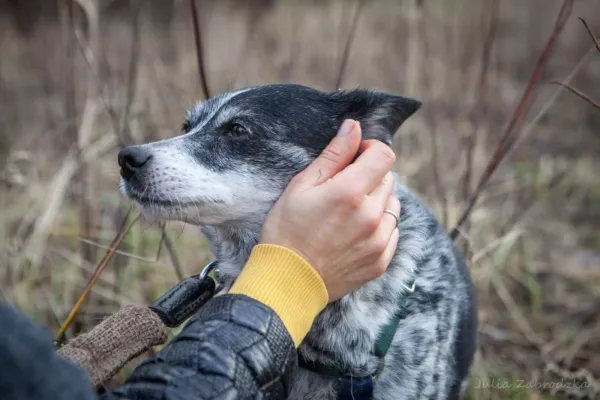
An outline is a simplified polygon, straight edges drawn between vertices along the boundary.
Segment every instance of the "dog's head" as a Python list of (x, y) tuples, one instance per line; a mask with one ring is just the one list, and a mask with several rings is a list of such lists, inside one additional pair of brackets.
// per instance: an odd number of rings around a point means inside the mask
[(294, 175), (304, 169), (329, 143), (344, 119), (351, 118), (360, 121), (364, 139), (377, 139), (391, 145), (393, 135), (402, 123), (420, 107), (419, 101), (398, 96), (365, 90), (342, 91), (327, 93), (299, 85), (282, 84), (248, 88), (216, 96), (192, 108), (182, 126), (182, 135), (167, 140), (124, 148), (119, 154), (122, 191), (131, 198), (142, 211), (161, 219), (176, 219), (199, 225), (216, 225), (262, 219)]

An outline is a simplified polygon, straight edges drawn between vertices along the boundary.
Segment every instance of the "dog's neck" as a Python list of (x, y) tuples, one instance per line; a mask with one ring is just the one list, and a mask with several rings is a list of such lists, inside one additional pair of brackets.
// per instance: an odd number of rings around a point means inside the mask
[(253, 248), (259, 242), (261, 228), (265, 218), (261, 218), (251, 222), (239, 222), (215, 226), (205, 226), (201, 228), (202, 232), (206, 235), (211, 250), (219, 263), (218, 269), (225, 280), (224, 285), (227, 286), (238, 276), (249, 257)]
[[(259, 242), (261, 230), (268, 212), (273, 204), (269, 203), (259, 211), (255, 212), (251, 220), (239, 220), (213, 226), (202, 226), (201, 230), (207, 238), (209, 247), (219, 264), (218, 269), (222, 278), (220, 283), (227, 290), (237, 277), (248, 260), (254, 246)], [(404, 193), (403, 186), (399, 184), (398, 178), (395, 173), (395, 192)]]

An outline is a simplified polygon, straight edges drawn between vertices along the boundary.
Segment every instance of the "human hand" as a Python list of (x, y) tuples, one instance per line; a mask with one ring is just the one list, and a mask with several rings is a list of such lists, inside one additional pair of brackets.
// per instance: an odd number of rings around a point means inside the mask
[[(260, 242), (285, 246), (303, 257), (321, 276), (327, 289), (330, 301), (336, 300), (384, 273), (395, 251), (399, 235), (396, 218), (383, 210), (387, 210), (399, 217), (400, 203), (392, 194), (394, 183), (390, 170), (395, 161), (395, 155), (389, 147), (376, 140), (361, 141), (361, 130), (358, 121), (346, 120), (340, 128), (337, 135), (319, 156), (302, 172), (293, 178), (284, 192), (268, 214), (262, 229)], [(361, 153), (354, 163), (350, 164), (359, 149)]]

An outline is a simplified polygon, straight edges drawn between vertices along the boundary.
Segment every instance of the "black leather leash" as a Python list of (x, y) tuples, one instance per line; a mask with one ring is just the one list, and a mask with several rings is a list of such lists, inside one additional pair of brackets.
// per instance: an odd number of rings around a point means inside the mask
[(208, 274), (218, 266), (218, 261), (215, 260), (206, 265), (200, 274), (194, 275), (184, 279), (160, 297), (148, 307), (155, 312), (166, 326), (172, 328), (179, 326), (189, 318), (198, 312), (214, 295), (217, 291), (217, 286), (215, 280)]

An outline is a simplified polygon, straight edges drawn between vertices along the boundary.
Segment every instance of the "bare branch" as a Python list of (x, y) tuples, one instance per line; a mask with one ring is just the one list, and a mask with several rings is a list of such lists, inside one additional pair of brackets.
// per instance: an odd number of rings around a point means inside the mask
[(359, 0), (346, 41), (342, 55), (342, 57), (336, 80), (334, 90), (340, 89), (348, 63), (350, 52), (354, 38), (358, 22), (364, 6), (365, 0)]
[(205, 98), (207, 99), (211, 96), (208, 85), (207, 80), (204, 61), (203, 48), (198, 13), (197, 9), (196, 0), (190, 0), (191, 10), (194, 29), (194, 36), (195, 40), (197, 61), (198, 65), (198, 69), (200, 81)]
[(98, 87), (97, 91), (99, 96), (102, 101), (107, 112), (115, 134), (121, 147), (125, 147), (126, 143), (121, 134), (119, 127), (117, 113), (110, 103), (103, 89), (103, 86), (98, 75), (94, 71), (93, 63), (95, 63), (93, 56), (86, 45), (80, 33), (75, 28), (74, 32), (76, 41), (86, 64), (90, 70), (90, 77), (95, 80)]
[[(526, 139), (530, 135), (534, 128), (540, 120), (548, 111), (555, 102), (562, 91), (561, 87), (557, 87), (556, 89), (544, 104), (540, 108), (537, 112), (525, 126), (511, 149), (505, 155), (505, 157), (509, 157), (516, 147)], [(595, 48), (591, 47), (586, 54), (580, 58), (580, 59), (564, 80), (562, 81), (566, 83), (570, 83), (595, 53)]]
[[(125, 251), (117, 250), (116, 249), (115, 254), (124, 256), (124, 257), (133, 259), (150, 263), (155, 263), (158, 261), (155, 259), (136, 255)], [(95, 241), (82, 238), (78, 237), (77, 240), (91, 245), (104, 250), (110, 250), (109, 246), (102, 245), (102, 244)], [(114, 288), (119, 288), (115, 283)]]
[[(491, 57), (491, 52), (496, 35), (498, 24), (499, 0), (491, 0), (491, 5), (489, 8), (488, 23), (488, 27), (482, 48), (481, 59), (481, 66), (476, 88), (477, 100), (474, 107), (477, 118), (470, 136), (466, 138), (465, 148), (466, 154), (466, 163), (465, 172), (463, 178), (463, 198), (466, 202), (471, 195), (471, 185), (475, 151), (477, 144), (477, 134), (479, 125), (486, 116), (488, 111), (488, 74)], [(464, 254), (468, 253), (468, 241), (465, 242)], [(468, 216), (465, 222), (468, 230)]]
[(600, 43), (598, 39), (595, 36), (589, 27), (587, 23), (583, 18), (579, 17), (579, 18), (582, 22), (593, 42), (598, 52), (600, 52)]
[(567, 83), (560, 82), (556, 81), (553, 81), (550, 83), (555, 84), (561, 86), (576, 95), (590, 104), (594, 107), (600, 110), (600, 103), (597, 102), (592, 99), (591, 98), (580, 91), (576, 89)]
[(526, 113), (535, 88), (538, 84), (544, 69), (554, 49), (560, 35), (572, 10), (574, 0), (564, 0), (550, 36), (536, 64), (534, 71), (509, 123), (502, 136), (498, 145), (479, 180), (479, 181), (456, 225), (450, 233), (451, 239), (455, 240), (459, 232), (459, 228), (464, 224), (476, 204), (483, 189), (507, 153), (513, 146), (515, 142), (514, 134), (515, 128)]
[(128, 68), (128, 79), (126, 95), (126, 101), (121, 120), (120, 131), (123, 137), (123, 140), (129, 145), (133, 144), (135, 141), (130, 130), (130, 126), (128, 122), (133, 102), (136, 89), (136, 81), (139, 63), (140, 51), (140, 17), (142, 5), (146, 3), (140, 0), (135, 0), (131, 7), (131, 28), (132, 30), (130, 50), (130, 56)]
[(440, 176), (440, 168), (438, 144), (438, 134), (437, 130), (438, 128), (437, 123), (434, 122), (430, 130), (431, 142), (432, 160), (433, 180), (436, 193), (442, 204), (442, 222), (444, 229), (447, 229), (449, 217), (448, 216), (448, 202), (446, 192)]
[[(428, 67), (422, 62), (432, 55), (430, 49), (430, 44), (425, 35), (426, 24), (420, 23), (427, 18), (415, 18), (415, 14), (422, 12), (418, 8), (423, 7), (418, 1), (414, 1), (408, 6), (413, 7), (409, 27), (410, 31), (409, 38), (409, 66), (406, 70), (423, 69), (423, 79), (421, 79), (421, 74), (407, 73), (407, 82), (409, 86), (407, 92), (414, 95), (417, 91), (413, 85), (423, 86), (422, 90), (431, 89), (431, 83), (433, 80)], [(439, 126), (437, 116), (433, 112), (432, 108), (424, 108), (426, 114), (425, 118), (431, 121), (431, 125), (429, 130), (429, 135), (431, 139), (432, 169), (433, 186), (437, 197), (441, 204), (441, 220), (444, 229), (448, 229), (449, 212), (447, 192), (442, 180), (440, 172), (443, 159), (439, 154), (438, 127)], [(420, 48), (422, 51), (415, 51)]]
[(97, 266), (85, 289), (76, 302), (65, 321), (59, 330), (55, 337), (55, 344), (59, 345), (62, 343), (66, 331), (72, 322), (82, 304), (89, 294), (94, 285), (108, 264), (110, 260), (130, 230), (139, 219), (141, 214), (138, 214), (127, 227), (127, 223), (131, 208), (130, 208), (125, 217), (118, 233), (111, 243), (110, 247), (104, 257)]
[(164, 224), (162, 227), (162, 233), (161, 242), (164, 241), (166, 247), (173, 266), (178, 280), (184, 280), (184, 274), (170, 238), (169, 238)]
[(51, 227), (58, 215), (58, 213), (73, 177), (77, 174), (81, 167), (83, 160), (88, 163), (99, 157), (107, 151), (113, 149), (116, 143), (113, 135), (105, 135), (81, 151), (81, 156), (77, 151), (67, 155), (63, 161), (61, 167), (47, 187), (48, 189), (46, 196), (40, 199), (39, 206), (42, 210), (39, 219), (36, 220), (33, 230), (26, 244), (24, 254), (30, 254), (32, 264), (36, 267), (40, 265), (45, 250)]

